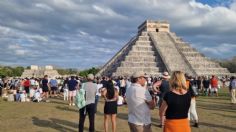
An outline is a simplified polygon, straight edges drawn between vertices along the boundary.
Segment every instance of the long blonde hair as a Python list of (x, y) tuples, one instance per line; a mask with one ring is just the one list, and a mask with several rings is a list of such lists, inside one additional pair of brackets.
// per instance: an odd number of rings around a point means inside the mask
[(188, 88), (186, 84), (186, 79), (183, 72), (179, 71), (174, 71), (169, 81), (171, 89), (175, 89), (179, 91), (180, 93), (184, 92), (181, 90), (188, 90)]

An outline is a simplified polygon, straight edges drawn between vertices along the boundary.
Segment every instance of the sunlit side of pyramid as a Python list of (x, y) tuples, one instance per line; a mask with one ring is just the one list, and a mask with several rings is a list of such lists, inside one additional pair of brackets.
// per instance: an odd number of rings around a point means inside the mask
[(200, 53), (195, 49), (191, 47), (188, 43), (184, 42), (181, 38), (177, 37), (175, 33), (170, 32), (170, 25), (165, 21), (157, 21), (147, 20), (138, 27), (138, 31), (137, 35), (130, 40), (115, 56), (104, 65), (97, 75), (102, 76), (130, 76), (133, 72), (138, 71), (143, 71), (149, 75), (156, 76), (161, 74), (162, 72), (167, 71), (171, 73), (176, 70), (184, 71), (184, 72), (194, 76), (199, 75), (226, 75), (230, 74), (226, 68), (222, 68), (218, 63), (214, 62)]

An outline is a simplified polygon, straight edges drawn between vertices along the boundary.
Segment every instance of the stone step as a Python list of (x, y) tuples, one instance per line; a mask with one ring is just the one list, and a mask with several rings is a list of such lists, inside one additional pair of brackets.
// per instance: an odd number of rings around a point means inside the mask
[(133, 51), (144, 51), (142, 52), (149, 51), (154, 51), (154, 48), (151, 46), (140, 46), (134, 45), (132, 48)]
[(196, 52), (196, 49), (192, 48), (181, 48), (180, 50), (183, 52)]
[(150, 40), (149, 36), (139, 36), (138, 39), (138, 41), (149, 41)]
[(141, 46), (145, 45), (143, 46), (148, 46), (146, 45), (151, 46), (151, 41), (137, 41), (136, 40), (135, 45)]
[(144, 52), (140, 51), (141, 52), (130, 51), (128, 55), (133, 56), (144, 56), (142, 55), (147, 56), (155, 56), (155, 52), (153, 51), (148, 51)]
[(201, 68), (220, 68), (219, 64), (214, 63), (216, 64), (212, 63), (207, 63), (209, 64), (205, 63), (206, 64), (202, 63), (204, 64), (199, 63), (201, 64), (197, 63), (195, 64), (191, 64), (194, 69)]
[(199, 68), (194, 70), (198, 73), (228, 73), (228, 70), (225, 68)]
[(156, 67), (157, 65), (157, 63), (155, 62), (144, 62), (146, 63), (138, 62), (131, 62), (123, 61), (125, 62), (121, 62), (121, 66), (124, 67)]
[(124, 72), (123, 73), (128, 71), (129, 73), (133, 73), (137, 71), (142, 71), (148, 74), (149, 73), (153, 73), (158, 72), (156, 73), (160, 72), (158, 67), (149, 68), (143, 67), (118, 67), (116, 72), (122, 72), (120, 73)]
[(125, 61), (138, 62), (156, 62), (156, 57), (154, 56), (141, 56), (143, 57), (137, 56), (126, 56)]
[(181, 52), (187, 57), (203, 57), (203, 55), (198, 52), (194, 51), (195, 52)]
[(148, 36), (148, 32), (143, 32), (142, 31), (141, 36)]

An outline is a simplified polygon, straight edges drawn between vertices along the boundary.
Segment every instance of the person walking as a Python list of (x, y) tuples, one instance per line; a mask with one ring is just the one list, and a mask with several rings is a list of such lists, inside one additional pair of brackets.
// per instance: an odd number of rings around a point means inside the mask
[(141, 71), (137, 71), (132, 75), (132, 79), (131, 82), (132, 82), (131, 86), (127, 89), (126, 95), (126, 99), (128, 107), (128, 121), (129, 127), (131, 132), (150, 132), (152, 131), (151, 126), (151, 118), (150, 109), (154, 109), (156, 104), (156, 102), (155, 97), (152, 97), (149, 92), (145, 87), (146, 82), (146, 78), (145, 73)]
[(82, 88), (85, 90), (85, 99), (86, 103), (85, 107), (81, 108), (79, 111), (80, 116), (79, 119), (79, 132), (83, 132), (84, 128), (84, 122), (87, 114), (88, 112), (89, 120), (89, 132), (94, 132), (95, 130), (95, 106), (95, 98), (97, 90), (97, 84), (93, 82), (94, 78), (94, 75), (92, 74), (88, 74), (87, 78), (88, 80), (88, 82), (83, 83), (81, 87)]
[(236, 97), (235, 99), (236, 93), (236, 79), (233, 75), (231, 78), (230, 87), (231, 98), (231, 102), (232, 104), (236, 104)]
[(107, 84), (107, 87), (102, 89), (102, 96), (103, 96), (105, 100), (104, 111), (104, 128), (105, 132), (108, 132), (108, 122), (109, 118), (111, 118), (112, 124), (112, 132), (116, 132), (116, 122), (117, 108), (118, 92), (118, 91), (114, 86), (113, 82), (110, 79)]
[(189, 122), (188, 117), (188, 113), (190, 106), (191, 100), (191, 96), (186, 85), (186, 80), (183, 72), (179, 71), (174, 71), (169, 81), (170, 83), (170, 88), (171, 90), (164, 95), (164, 99), (161, 106), (159, 113), (160, 117), (162, 116), (166, 116), (166, 118), (164, 128), (164, 132), (189, 132), (191, 131)]

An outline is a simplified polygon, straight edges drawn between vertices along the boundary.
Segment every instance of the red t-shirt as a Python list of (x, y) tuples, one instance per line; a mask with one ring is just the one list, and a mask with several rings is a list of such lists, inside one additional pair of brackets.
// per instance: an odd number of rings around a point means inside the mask
[(216, 78), (212, 78), (211, 81), (211, 87), (213, 88), (217, 88), (218, 86), (218, 80)]
[(25, 88), (26, 87), (29, 87), (30, 85), (30, 81), (28, 80), (27, 79), (24, 83)]

